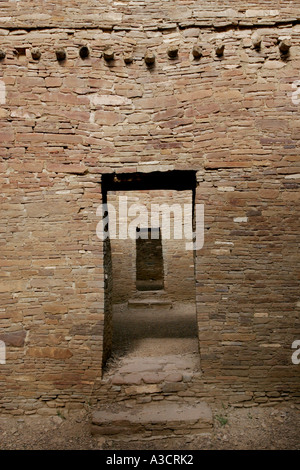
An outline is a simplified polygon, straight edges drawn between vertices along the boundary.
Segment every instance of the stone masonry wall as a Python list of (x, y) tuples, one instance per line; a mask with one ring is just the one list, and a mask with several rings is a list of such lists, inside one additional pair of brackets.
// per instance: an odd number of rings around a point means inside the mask
[[(228, 399), (237, 392), (264, 397), (267, 392), (277, 399), (296, 399), (299, 394), (299, 366), (292, 363), (292, 341), (300, 339), (299, 322), (299, 109), (300, 27), (299, 2), (253, 1), (242, 7), (240, 1), (220, 2), (131, 2), (127, 4), (96, 2), (61, 2), (54, 5), (21, 1), (1, 3), (0, 48), (4, 53), (0, 62), (0, 161), (1, 207), (0, 339), (6, 342), (6, 364), (0, 364), (0, 404), (7, 413), (50, 413), (58, 406), (78, 406), (87, 401), (101, 375), (104, 319), (104, 284), (103, 247), (96, 234), (97, 218), (96, 210), (101, 201), (101, 175), (108, 172), (142, 172), (193, 169), (198, 175), (196, 202), (205, 202), (205, 244), (196, 257), (196, 288), (202, 380), (212, 387), (208, 393)], [(281, 39), (291, 40), (290, 54), (281, 54), (279, 48)], [(147, 50), (155, 54), (155, 64), (149, 68), (144, 59)], [(167, 50), (172, 45), (179, 46), (178, 57), (170, 60)], [(89, 46), (90, 56), (84, 60), (78, 55), (81, 45)], [(114, 60), (107, 61), (103, 56), (107, 46), (114, 50)], [(55, 50), (65, 48), (66, 61), (57, 61)], [(195, 60), (192, 50), (198, 43), (202, 48), (202, 56)], [(262, 36), (261, 48), (255, 48), (255, 32)], [(224, 55), (216, 55), (216, 47), (225, 45)], [(199, 397), (204, 391), (201, 383), (194, 393)], [(103, 401), (111, 393), (102, 387)]]
[[(225, 168), (208, 172), (198, 186), (197, 199), (205, 202), (207, 227), (205, 243), (197, 262), (197, 273), (196, 288), (201, 364), (207, 378), (220, 380), (248, 391), (265, 392), (270, 386), (277, 396), (292, 394), (299, 397), (299, 370), (291, 362), (291, 346), (299, 332), (299, 267), (297, 260), (299, 248), (296, 217), (298, 196), (295, 181), (284, 166), (271, 171), (266, 168), (240, 169), (233, 175), (231, 171)], [(220, 211), (216, 215), (216, 205)]]

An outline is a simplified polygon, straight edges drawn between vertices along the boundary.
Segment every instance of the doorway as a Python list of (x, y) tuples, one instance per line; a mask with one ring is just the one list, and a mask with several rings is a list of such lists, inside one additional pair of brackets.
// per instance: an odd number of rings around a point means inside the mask
[[(143, 174), (139, 173), (129, 174), (103, 175), (103, 190), (105, 200), (116, 208), (117, 234), (121, 233), (119, 224), (124, 223), (124, 213), (120, 214), (120, 198), (126, 198), (126, 213), (128, 228), (132, 227), (131, 236), (135, 231), (135, 237), (110, 239), (112, 279), (111, 305), (112, 309), (112, 321), (111, 356), (105, 370), (110, 370), (113, 364), (119, 366), (135, 358), (145, 362), (151, 358), (162, 363), (180, 362), (182, 368), (195, 368), (199, 360), (195, 297), (194, 252), (186, 249), (186, 240), (178, 235), (177, 230), (183, 234), (184, 217), (181, 211), (181, 223), (178, 217), (182, 208), (193, 207), (194, 195), (196, 183), (195, 173), (191, 171), (174, 171), (163, 173), (158, 172)], [(163, 206), (169, 211), (170, 231), (166, 237), (166, 227), (155, 211)], [(130, 211), (134, 205), (140, 209), (138, 223), (136, 217), (136, 211)], [(141, 217), (141, 207), (145, 208), (149, 218)], [(192, 230), (193, 222), (192, 217), (190, 222)]]
[(162, 250), (161, 227), (145, 227), (147, 228), (137, 227), (136, 232), (136, 288), (140, 291), (154, 291), (164, 289), (163, 251)]

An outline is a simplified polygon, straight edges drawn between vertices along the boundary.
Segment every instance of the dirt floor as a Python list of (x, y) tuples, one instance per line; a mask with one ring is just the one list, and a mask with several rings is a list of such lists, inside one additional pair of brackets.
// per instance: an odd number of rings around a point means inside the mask
[(280, 407), (231, 408), (222, 407), (213, 409), (214, 421), (214, 428), (211, 435), (201, 436), (187, 436), (183, 438), (169, 438), (149, 440), (131, 440), (129, 435), (126, 441), (114, 440), (110, 438), (92, 437), (90, 433), (90, 416), (88, 411), (84, 410), (67, 415), (64, 411), (53, 417), (46, 417), (33, 415), (24, 417), (0, 417), (0, 450), (125, 450), (216, 450), (229, 449), (236, 450), (240, 449), (255, 450), (261, 449), (270, 450), (282, 449), (287, 450), (300, 450), (299, 430), (300, 426), (300, 404)]
[[(92, 436), (90, 432), (91, 410), (87, 409), (68, 414), (63, 408), (54, 417), (37, 415), (12, 417), (5, 415), (0, 416), (0, 450), (110, 450), (197, 450), (246, 449), (250, 450), (267, 449), (300, 449), (300, 405), (290, 405), (271, 407), (234, 408), (225, 406), (213, 407), (214, 427), (210, 435), (165, 438), (146, 440), (136, 440), (128, 436), (126, 440), (121, 440)], [(124, 360), (131, 363), (134, 358), (140, 360), (145, 357), (154, 362), (156, 358), (166, 357), (169, 365), (171, 356), (178, 357), (177, 369), (186, 368), (188, 363), (181, 364), (185, 357), (190, 359), (199, 353), (196, 335), (194, 306), (163, 309), (158, 313), (153, 310), (143, 311), (130, 311), (119, 306), (114, 313), (114, 353), (111, 372), (124, 364)]]
[(168, 355), (173, 354), (198, 353), (198, 345), (196, 315), (196, 308), (195, 303), (183, 303), (177, 302), (172, 304), (172, 308), (159, 308), (155, 307), (147, 308), (128, 308), (126, 304), (118, 304), (114, 306), (113, 313), (113, 343), (112, 350), (114, 359), (120, 357), (125, 354), (143, 357)]

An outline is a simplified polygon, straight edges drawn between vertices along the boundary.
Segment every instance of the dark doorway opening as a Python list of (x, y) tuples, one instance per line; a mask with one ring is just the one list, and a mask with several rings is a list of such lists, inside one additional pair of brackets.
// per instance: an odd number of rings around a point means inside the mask
[[(155, 361), (167, 365), (171, 358), (176, 362), (181, 358), (181, 368), (185, 364), (198, 362), (199, 354), (198, 335), (195, 300), (194, 253), (190, 250), (188, 261), (188, 274), (183, 264), (184, 250), (177, 239), (173, 239), (171, 244), (165, 240), (160, 225), (143, 227), (135, 225), (138, 237), (134, 240), (111, 240), (112, 262), (106, 261), (106, 277), (111, 278), (114, 285), (123, 287), (122, 295), (126, 296), (133, 284), (136, 294), (128, 300), (115, 301), (108, 289), (105, 294), (105, 299), (112, 299), (104, 303), (113, 311), (112, 316), (105, 314), (104, 330), (112, 333), (111, 337), (105, 336), (104, 342), (111, 341), (109, 346), (113, 353), (106, 369), (108, 371), (122, 360), (136, 359), (143, 360), (150, 357)], [(118, 197), (123, 197), (125, 193), (135, 201), (137, 195), (147, 196), (147, 205), (154, 197), (162, 197), (166, 205), (173, 205), (178, 195), (180, 202), (187, 199), (194, 208), (196, 181), (196, 171), (172, 171), (168, 172), (104, 174), (102, 180), (103, 202), (116, 201)], [(173, 271), (177, 272), (174, 284), (180, 285), (181, 281), (184, 288), (192, 286), (191, 295), (182, 302), (178, 302), (169, 296), (172, 281), (170, 280), (171, 262)], [(177, 286), (173, 286), (173, 298), (176, 293)], [(169, 266), (165, 259), (171, 260)], [(108, 349), (104, 343), (104, 350)]]
[(163, 289), (164, 285), (163, 257), (162, 248), (161, 232), (160, 228), (155, 228), (137, 228), (136, 251), (136, 289), (142, 291), (150, 291)]

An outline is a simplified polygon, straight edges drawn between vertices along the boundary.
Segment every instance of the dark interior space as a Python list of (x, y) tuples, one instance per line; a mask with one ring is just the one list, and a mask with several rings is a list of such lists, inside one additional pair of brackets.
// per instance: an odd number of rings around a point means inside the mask
[(136, 286), (138, 290), (143, 291), (159, 290), (164, 288), (163, 258), (161, 236), (161, 232), (160, 228), (155, 228), (137, 228), (136, 251)]

